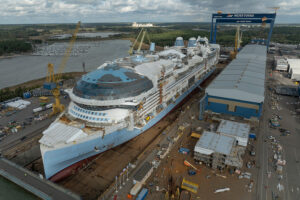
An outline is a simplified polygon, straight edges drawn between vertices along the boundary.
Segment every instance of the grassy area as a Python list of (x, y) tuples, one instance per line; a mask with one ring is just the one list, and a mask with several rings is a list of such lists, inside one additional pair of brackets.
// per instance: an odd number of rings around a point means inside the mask
[(0, 56), (4, 54), (12, 53), (27, 52), (32, 50), (32, 44), (23, 40), (6, 40), (4, 41), (0, 41)]

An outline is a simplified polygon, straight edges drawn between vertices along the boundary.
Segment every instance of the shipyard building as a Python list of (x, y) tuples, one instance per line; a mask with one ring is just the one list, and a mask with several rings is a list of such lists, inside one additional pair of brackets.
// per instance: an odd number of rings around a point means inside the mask
[(241, 123), (236, 122), (227, 120), (221, 120), (221, 121), (216, 132), (222, 135), (223, 135), (234, 138), (236, 140), (236, 144), (240, 146), (246, 147), (248, 142), (249, 134), (250, 130), (250, 126), (249, 124)]
[(253, 118), (251, 117), (259, 118), (262, 113), (262, 107), (264, 100), (264, 86), (265, 80), (266, 58), (266, 52), (267, 54), (266, 46), (258, 45), (246, 45), (239, 53), (236, 59), (232, 61), (206, 89), (205, 106), (205, 110), (209, 110), (216, 113), (228, 114), (248, 118)]
[(227, 166), (235, 167), (240, 169), (243, 165), (242, 155), (244, 154), (245, 148), (238, 146), (235, 138), (228, 136), (212, 132), (204, 131), (202, 135), (196, 144), (194, 151), (194, 159), (197, 161), (202, 162), (209, 166), (210, 166), (214, 169), (223, 169)]

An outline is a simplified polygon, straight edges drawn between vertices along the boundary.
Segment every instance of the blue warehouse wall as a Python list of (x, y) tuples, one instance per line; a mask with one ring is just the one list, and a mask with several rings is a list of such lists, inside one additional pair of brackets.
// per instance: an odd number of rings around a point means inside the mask
[[(207, 95), (205, 101), (205, 110), (209, 110), (213, 112), (225, 114), (228, 114), (236, 116), (240, 116), (246, 118), (256, 117), (258, 118), (261, 116), (262, 112), (262, 103), (258, 103), (243, 101), (236, 100)], [(259, 108), (258, 110), (251, 108), (243, 107), (239, 106), (235, 106), (234, 112), (228, 110), (228, 104), (219, 103), (215, 102), (208, 102), (208, 98), (211, 98), (223, 100), (232, 102), (232, 104), (239, 103), (244, 103), (253, 105), (257, 105)]]

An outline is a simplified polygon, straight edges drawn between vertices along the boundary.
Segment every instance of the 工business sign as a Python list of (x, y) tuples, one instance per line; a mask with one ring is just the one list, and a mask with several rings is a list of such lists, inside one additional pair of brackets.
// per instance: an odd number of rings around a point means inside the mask
[(262, 17), (271, 18), (275, 18), (276, 14), (274, 13), (267, 13), (269, 14), (263, 13), (237, 13), (233, 14), (227, 13), (224, 13), (220, 14), (213, 14), (213, 18), (231, 19), (233, 19), (240, 18), (238, 19), (247, 18), (264, 18)]
[(237, 18), (227, 19), (229, 18), (223, 19), (223, 18), (221, 19), (216, 19), (216, 22), (219, 23), (237, 23), (241, 24), (240, 23), (244, 24), (253, 23), (263, 23), (261, 22), (267, 23), (271, 23), (272, 21), (272, 19), (263, 19), (265, 20), (259, 19), (243, 19), (245, 20)]

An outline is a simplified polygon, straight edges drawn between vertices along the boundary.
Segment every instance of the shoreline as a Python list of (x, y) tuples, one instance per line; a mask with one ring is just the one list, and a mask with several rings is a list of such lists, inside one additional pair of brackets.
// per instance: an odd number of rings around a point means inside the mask
[[(41, 78), (32, 80), (22, 83), (16, 85), (3, 88), (0, 89), (0, 90), (4, 90), (8, 89), (11, 90), (15, 90), (16, 88), (23, 87), (27, 87), (25, 88), (36, 86), (42, 87), (44, 82), (46, 81), (46, 77)], [(80, 77), (81, 76), (86, 73), (88, 72), (65, 72), (67, 73), (62, 73), (62, 76), (66, 75), (67, 76), (72, 76), (72, 78)]]
[(14, 57), (25, 56), (32, 55), (32, 52), (26, 52), (22, 53), (14, 53), (7, 55), (2, 55), (0, 56), (0, 60), (3, 59), (16, 58)]

